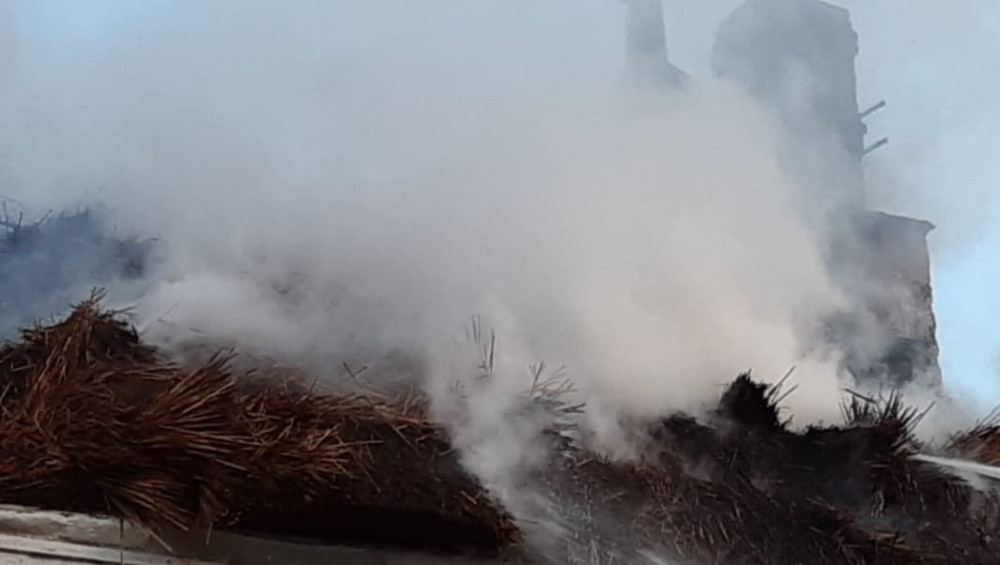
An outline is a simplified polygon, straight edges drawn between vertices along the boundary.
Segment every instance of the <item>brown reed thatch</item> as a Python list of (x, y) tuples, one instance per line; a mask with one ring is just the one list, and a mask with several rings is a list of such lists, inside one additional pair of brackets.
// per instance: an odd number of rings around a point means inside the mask
[[(521, 540), (512, 520), (461, 467), (442, 428), (431, 421), (420, 399), (321, 395), (293, 378), (234, 376), (228, 355), (219, 355), (192, 367), (179, 367), (160, 358), (114, 313), (100, 311), (96, 295), (60, 323), (27, 330), (19, 342), (0, 347), (0, 501), (87, 512), (111, 512), (154, 528), (214, 528), (360, 544), (382, 544), (426, 549), (496, 551)], [(1000, 502), (995, 491), (975, 488), (911, 457), (920, 448), (911, 431), (920, 414), (906, 407), (899, 396), (871, 399), (854, 395), (845, 406), (845, 425), (793, 431), (780, 416), (781, 390), (741, 375), (726, 389), (715, 410), (700, 419), (679, 415), (629, 426), (645, 449), (632, 461), (612, 461), (583, 447), (560, 416), (553, 420), (552, 457), (526, 484), (541, 485), (568, 533), (545, 557), (555, 563), (639, 562), (644, 550), (695, 565), (975, 565), (1000, 564)], [(985, 424), (951, 442), (951, 451), (989, 462), (997, 428)], [(532, 405), (561, 416), (576, 411), (543, 394)]]
[(995, 411), (972, 429), (964, 433), (958, 434), (951, 438), (946, 447), (947, 451), (957, 456), (975, 460), (988, 465), (1000, 465), (1000, 412)]
[(63, 510), (112, 513), (155, 528), (223, 528), (351, 543), (413, 546), (435, 550), (495, 550), (519, 538), (512, 521), (460, 466), (442, 429), (430, 422), (422, 402), (315, 394), (292, 380), (234, 378), (224, 354), (194, 368), (180, 368), (158, 357), (115, 313), (99, 310), (99, 296), (93, 296), (62, 322), (25, 331), (20, 342), (4, 345), (0, 355), (0, 502), (28, 504)]

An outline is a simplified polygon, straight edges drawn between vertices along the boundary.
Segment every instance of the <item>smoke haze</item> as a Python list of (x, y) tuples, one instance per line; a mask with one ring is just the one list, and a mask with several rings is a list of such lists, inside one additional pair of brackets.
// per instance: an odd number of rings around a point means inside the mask
[(684, 94), (631, 91), (622, 83), (622, 8), (603, 2), (553, 2), (540, 9), (527, 2), (387, 4), (302, 2), (290, 11), (266, 2), (153, 3), (133, 18), (108, 16), (100, 36), (32, 32), (31, 6), (19, 5), (15, 78), (5, 84), (5, 182), (19, 198), (43, 209), (96, 197), (110, 205), (119, 231), (158, 236), (164, 260), (138, 305), (146, 335), (166, 345), (210, 339), (312, 367), (338, 367), (341, 361), (369, 363), (394, 350), (425, 359), (433, 373), (450, 371), (450, 347), (471, 315), (481, 313), (498, 332), (502, 362), (518, 369), (536, 361), (564, 364), (594, 405), (648, 414), (699, 406), (736, 372), (750, 367), (768, 381), (798, 363), (803, 419), (834, 415), (838, 383), (834, 363), (805, 360), (799, 337), (841, 301), (821, 267), (822, 227), (799, 213), (810, 193), (774, 155), (783, 134), (769, 115), (726, 84), (705, 80)]
[[(667, 3), (668, 35), (677, 64), (699, 75), (685, 91), (645, 90), (624, 79), (624, 8), (605, 0), (358, 1), (280, 3), (245, 0), (119, 2), (90, 0), (83, 16), (74, 2), (5, 1), (0, 60), (1, 179), (4, 195), (26, 204), (36, 215), (100, 202), (110, 228), (122, 234), (157, 238), (155, 263), (142, 284), (110, 289), (117, 304), (134, 304), (144, 337), (172, 351), (206, 342), (297, 365), (333, 381), (348, 367), (369, 366), (365, 379), (421, 379), (439, 414), (452, 425), (468, 466), (519, 515), (546, 515), (531, 492), (519, 492), (510, 471), (531, 468), (544, 454), (532, 441), (549, 421), (512, 416), (536, 362), (564, 368), (587, 404), (586, 421), (614, 454), (628, 454), (617, 438), (619, 420), (702, 410), (737, 373), (750, 368), (761, 381), (777, 381), (794, 365), (798, 391), (786, 399), (797, 425), (838, 419), (842, 384), (839, 353), (819, 350), (815, 338), (828, 315), (850, 306), (827, 274), (829, 185), (812, 185), (803, 179), (836, 178), (842, 155), (824, 153), (825, 162), (787, 162), (788, 149), (805, 141), (784, 131), (780, 121), (734, 86), (708, 77), (708, 35), (736, 2)], [(481, 351), (467, 339), (468, 321), (478, 314), (483, 332), (497, 331), (492, 380), (476, 382)], [(926, 437), (969, 423), (951, 405), (924, 421)], [(887, 163), (876, 174), (880, 202), (892, 202), (896, 168)], [(877, 350), (885, 337), (861, 332), (855, 338)], [(456, 381), (466, 385), (459, 403), (453, 396)], [(691, 63), (704, 51), (703, 69)], [(921, 406), (937, 399), (916, 395)]]

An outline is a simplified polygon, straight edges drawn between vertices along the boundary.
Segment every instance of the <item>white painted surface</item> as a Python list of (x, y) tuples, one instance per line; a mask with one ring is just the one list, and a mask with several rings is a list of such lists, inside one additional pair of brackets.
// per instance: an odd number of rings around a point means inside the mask
[(214, 532), (207, 543), (204, 535), (194, 535), (177, 532), (163, 533), (161, 543), (143, 529), (114, 518), (79, 514), (54, 512), (13, 506), (0, 506), (0, 565), (121, 565), (123, 555), (125, 565), (492, 565), (492, 561), (442, 557), (408, 552), (303, 544), (218, 532)]
[(29, 556), (13, 555), (0, 555), (0, 562), (4, 565), (77, 565), (70, 562)]
[(35, 538), (27, 536), (0, 534), (0, 558), (11, 556), (62, 561), (68, 563), (79, 563), (113, 565), (220, 565), (222, 564), (184, 558), (180, 558), (129, 549), (97, 546)]

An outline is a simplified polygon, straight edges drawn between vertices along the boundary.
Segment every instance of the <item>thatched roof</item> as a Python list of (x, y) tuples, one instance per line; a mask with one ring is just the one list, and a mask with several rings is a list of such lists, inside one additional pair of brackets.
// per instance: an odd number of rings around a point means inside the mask
[[(64, 322), (25, 331), (21, 340), (0, 348), (0, 502), (119, 515), (152, 528), (223, 529), (340, 543), (403, 546), (438, 551), (512, 552), (555, 563), (595, 563), (603, 555), (614, 555), (615, 562), (636, 563), (645, 550), (691, 564), (1000, 564), (1000, 500), (994, 491), (974, 487), (912, 457), (921, 447), (911, 432), (918, 415), (897, 397), (849, 400), (844, 425), (793, 432), (779, 416), (780, 391), (741, 376), (731, 384), (712, 413), (698, 418), (681, 415), (630, 424), (642, 450), (633, 461), (614, 461), (588, 450), (579, 438), (552, 433), (552, 457), (527, 480), (551, 501), (567, 534), (539, 557), (519, 545), (524, 537), (513, 517), (460, 464), (444, 427), (433, 422), (421, 397), (341, 396), (319, 392), (293, 378), (234, 373), (227, 355), (218, 355), (197, 366), (176, 366), (149, 347), (114, 313), (101, 311), (96, 298), (82, 303)], [(956, 438), (946, 448), (957, 455), (995, 463), (1000, 432), (988, 423)]]
[(508, 517), (460, 466), (442, 429), (430, 421), (420, 401), (314, 394), (300, 382), (233, 376), (226, 356), (216, 356), (201, 366), (181, 368), (162, 359), (113, 313), (100, 311), (96, 298), (80, 304), (64, 322), (25, 331), (21, 341), (0, 349), (0, 501), (66, 510), (113, 513), (154, 528), (220, 528), (357, 543), (409, 545), (439, 549), (495, 549), (517, 538), (517, 531)]
[(1000, 497), (995, 491), (981, 491), (933, 466), (911, 458), (920, 447), (910, 431), (920, 415), (904, 406), (897, 394), (884, 399), (855, 399), (845, 406), (846, 425), (793, 432), (778, 416), (778, 392), (743, 375), (731, 384), (714, 412), (702, 420), (676, 415), (647, 425), (648, 446), (637, 463), (614, 462), (579, 451), (568, 450), (560, 463), (543, 474), (557, 499), (587, 501), (573, 510), (579, 525), (577, 539), (626, 559), (639, 559), (641, 549), (693, 563), (757, 564), (1000, 564)]
[(1000, 466), (1000, 414), (995, 413), (971, 430), (958, 434), (951, 438), (947, 447), (950, 452), (955, 455), (989, 465)]

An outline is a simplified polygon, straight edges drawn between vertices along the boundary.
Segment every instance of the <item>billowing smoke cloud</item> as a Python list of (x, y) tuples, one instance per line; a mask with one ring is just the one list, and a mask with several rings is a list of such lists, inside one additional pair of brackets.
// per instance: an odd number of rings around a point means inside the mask
[[(177, 351), (196, 343), (231, 344), (248, 354), (294, 363), (333, 380), (348, 367), (368, 366), (373, 385), (392, 378), (421, 379), (442, 414), (468, 425), (455, 430), (470, 467), (500, 492), (510, 486), (508, 470), (536, 462), (530, 439), (546, 422), (510, 418), (535, 362), (563, 368), (574, 382), (592, 428), (611, 442), (619, 418), (699, 410), (738, 372), (751, 368), (760, 379), (777, 380), (794, 364), (799, 391), (786, 399), (798, 424), (837, 418), (841, 384), (837, 355), (818, 357), (813, 339), (826, 316), (848, 305), (827, 274), (825, 214), (830, 186), (810, 186), (804, 165), (828, 172), (843, 161), (833, 152), (827, 162), (784, 162), (793, 140), (774, 116), (732, 85), (702, 76), (683, 91), (639, 90), (623, 79), (624, 16), (621, 6), (601, 0), (425, 2), (300, 1), (291, 6), (248, 0), (130, 3), (88, 2), (91, 20), (69, 30), (50, 3), (10, 2), (17, 41), (0, 58), (6, 77), (0, 85), (4, 192), (43, 211), (100, 201), (110, 210), (109, 223), (121, 233), (157, 237), (157, 261), (145, 284), (111, 296), (121, 302), (134, 301), (145, 337)], [(486, 355), (494, 378), (466, 389), (465, 412), (450, 403), (454, 383), (479, 374), (480, 357), (464, 333), (474, 315), (482, 315), (480, 347), (494, 328), (497, 346)]]
[[(480, 313), (497, 329), (503, 362), (521, 368), (536, 360), (565, 365), (595, 405), (652, 413), (697, 406), (737, 371), (750, 367), (767, 380), (804, 361), (799, 337), (840, 301), (824, 275), (817, 228), (798, 213), (808, 192), (774, 155), (782, 133), (768, 115), (730, 86), (706, 80), (684, 94), (629, 91), (621, 85), (622, 12), (604, 2), (430, 4), (309, 3), (281, 10), (268, 2), (156, 3), (129, 18), (108, 16), (100, 36), (36, 33), (22, 43), (5, 103), (6, 183), (41, 207), (96, 193), (114, 209), (114, 224), (123, 231), (157, 235), (166, 258), (156, 286), (138, 303), (148, 336), (165, 344), (210, 340), (235, 343), (243, 350), (325, 369), (343, 362), (372, 363), (390, 352), (420, 357), (432, 373), (451, 371), (448, 351), (469, 316)], [(801, 401), (835, 407), (837, 381), (833, 363), (800, 368)], [(32, 29), (31, 7), (21, 7), (21, 30)], [(816, 405), (806, 417), (829, 414)]]

